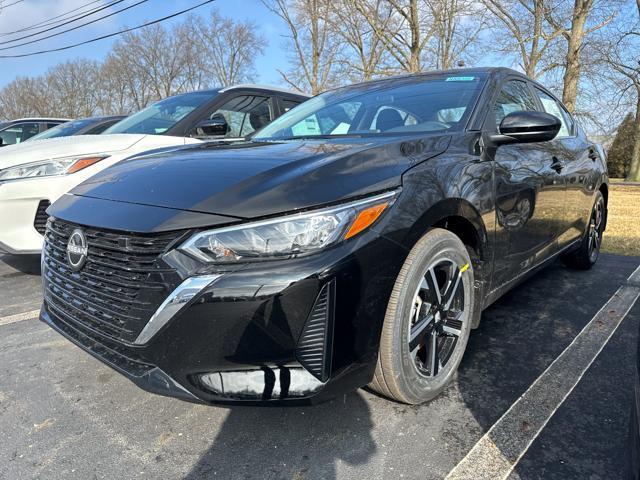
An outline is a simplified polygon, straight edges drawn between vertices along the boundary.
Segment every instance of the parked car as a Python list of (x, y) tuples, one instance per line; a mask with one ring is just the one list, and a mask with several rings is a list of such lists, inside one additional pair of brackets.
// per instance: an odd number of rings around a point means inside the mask
[(18, 144), (27, 140), (32, 137), (53, 127), (69, 121), (69, 119), (49, 118), (24, 118), (0, 123), (0, 147), (9, 145)]
[(70, 121), (51, 128), (28, 139), (28, 141), (41, 140), (52, 138), (64, 137), (78, 135), (95, 135), (100, 134), (113, 125), (127, 117), (122, 115), (117, 116), (102, 116), (79, 119)]
[(209, 140), (228, 140), (239, 139), (261, 128), (288, 108), (306, 100), (307, 96), (276, 88), (254, 85), (239, 86), (188, 93), (164, 99), (126, 118), (107, 129), (100, 135), (89, 135), (47, 139), (4, 148), (0, 153), (0, 251), (15, 254), (31, 254), (40, 252), (47, 215), (45, 211), (52, 202), (85, 179), (129, 156), (152, 149), (172, 147)]
[(605, 163), (560, 101), (543, 86), (510, 69), (490, 68), (424, 73), (374, 81), (326, 92), (289, 111), (246, 141), (229, 145), (199, 145), (173, 152), (137, 156), (104, 170), (62, 197), (51, 207), (43, 254), (44, 322), (146, 390), (197, 402), (291, 403), (320, 401), (365, 385), (394, 400), (416, 405), (434, 398), (451, 382), (463, 355), (471, 329), (478, 326), (481, 311), (536, 270), (560, 255), (571, 266), (587, 270), (597, 261), (607, 213), (608, 181)]

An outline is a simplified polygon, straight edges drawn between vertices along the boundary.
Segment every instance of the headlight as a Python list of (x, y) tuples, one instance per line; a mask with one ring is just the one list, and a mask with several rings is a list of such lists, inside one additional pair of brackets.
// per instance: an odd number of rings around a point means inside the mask
[(312, 253), (328, 247), (338, 242), (352, 237), (369, 228), (394, 201), (397, 192), (390, 192), (365, 199), (333, 207), (256, 222), (202, 232), (195, 235), (178, 249), (208, 263), (219, 263), (284, 258)]
[(93, 155), (91, 156), (78, 156), (53, 159), (14, 166), (0, 170), (0, 181), (21, 179), (26, 178), (71, 174), (88, 167), (108, 157), (105, 155), (99, 156)]

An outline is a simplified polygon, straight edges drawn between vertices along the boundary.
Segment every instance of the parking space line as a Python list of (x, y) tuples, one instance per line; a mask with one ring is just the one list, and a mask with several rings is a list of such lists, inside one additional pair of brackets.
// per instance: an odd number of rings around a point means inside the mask
[(626, 285), (621, 286), (565, 349), (500, 418), (445, 478), (449, 480), (474, 479), (506, 479), (551, 418), (571, 393), (612, 336), (640, 296), (640, 265), (628, 279)]
[(31, 311), (12, 315), (4, 317), (0, 317), (0, 326), (5, 325), (11, 324), (27, 320), (38, 318), (40, 310), (35, 310)]

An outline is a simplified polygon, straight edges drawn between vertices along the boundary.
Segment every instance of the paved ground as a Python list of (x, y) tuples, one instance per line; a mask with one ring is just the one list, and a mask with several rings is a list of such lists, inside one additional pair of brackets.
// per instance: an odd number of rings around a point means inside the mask
[[(604, 256), (591, 272), (573, 272), (556, 263), (506, 296), (484, 313), (481, 327), (473, 333), (457, 381), (442, 396), (424, 406), (412, 407), (393, 403), (362, 390), (319, 406), (304, 408), (222, 408), (198, 406), (145, 393), (28, 315), (39, 307), (38, 259), (23, 260), (0, 256), (0, 433), (0, 479), (95, 479), (161, 478), (280, 479), (444, 479), (522, 395), (527, 399), (537, 378), (562, 354), (586, 325), (598, 326), (596, 314), (640, 263), (640, 258)], [(635, 355), (640, 315), (640, 302), (629, 312), (592, 365), (585, 358), (575, 357), (589, 367), (565, 400), (539, 434), (526, 422), (520, 422), (518, 434), (531, 437), (532, 443), (509, 474), (509, 478), (608, 479), (626, 478), (628, 420), (635, 377)], [(555, 384), (538, 381), (538, 401), (557, 392)]]

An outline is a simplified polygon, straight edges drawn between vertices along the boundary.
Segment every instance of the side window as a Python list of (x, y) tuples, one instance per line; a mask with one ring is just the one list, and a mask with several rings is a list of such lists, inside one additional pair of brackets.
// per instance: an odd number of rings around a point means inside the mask
[(47, 123), (43, 125), (43, 131), (47, 131), (46, 130), (54, 127), (60, 125), (59, 121), (58, 123)]
[(288, 112), (288, 111), (302, 103), (301, 101), (290, 99), (282, 99), (282, 104), (284, 112)]
[(272, 121), (273, 116), (269, 98), (258, 96), (244, 95), (233, 98), (210, 115), (209, 119), (217, 115), (223, 115), (230, 129), (226, 136), (232, 138), (243, 137), (265, 126)]
[(535, 90), (543, 106), (545, 112), (557, 117), (561, 123), (561, 127), (556, 138), (572, 136), (573, 130), (573, 121), (569, 115), (559, 103), (555, 99), (539, 89)]
[(517, 111), (528, 111), (537, 110), (534, 99), (527, 85), (524, 81), (516, 80), (512, 80), (507, 82), (503, 85), (494, 105), (493, 109), (493, 113), (495, 117), (495, 125), (498, 126), (507, 114)]
[(2, 140), (4, 145), (14, 144), (18, 144), (39, 133), (39, 127), (38, 123), (20, 123), (12, 126), (0, 132), (0, 137)]

